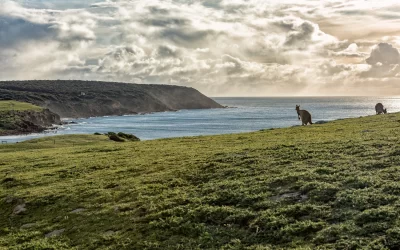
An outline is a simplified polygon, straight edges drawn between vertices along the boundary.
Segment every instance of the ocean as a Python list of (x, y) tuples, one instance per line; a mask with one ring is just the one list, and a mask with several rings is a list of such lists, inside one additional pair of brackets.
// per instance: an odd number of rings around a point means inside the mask
[(232, 107), (224, 109), (192, 110), (182, 110), (175, 112), (164, 112), (142, 115), (113, 116), (71, 120), (78, 124), (63, 125), (58, 129), (56, 135), (54, 132), (16, 136), (2, 136), (0, 140), (12, 143), (40, 137), (67, 134), (87, 134), (113, 132), (122, 132), (134, 134), (142, 140), (150, 140), (164, 138), (205, 135), (226, 134), (255, 131), (263, 129), (288, 127), (302, 124), (297, 117), (295, 106), (299, 105), (310, 112), (314, 123), (320, 121), (329, 121), (346, 118), (375, 115), (375, 104), (381, 102), (388, 109), (388, 113), (400, 111), (400, 97), (264, 97), (260, 98), (238, 97), (232, 98), (212, 98), (222, 105)]

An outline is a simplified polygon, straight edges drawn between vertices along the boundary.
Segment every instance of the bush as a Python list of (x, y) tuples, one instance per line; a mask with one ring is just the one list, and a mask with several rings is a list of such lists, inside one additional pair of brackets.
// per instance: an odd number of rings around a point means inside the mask
[(397, 215), (396, 211), (392, 208), (386, 207), (379, 207), (381, 208), (373, 209), (369, 209), (364, 211), (358, 215), (355, 219), (356, 225), (362, 226), (363, 225), (367, 223), (378, 222), (386, 221), (387, 222), (393, 222), (394, 219), (396, 219)]
[(131, 134), (128, 134), (120, 132), (118, 134), (113, 132), (109, 132), (105, 134), (111, 139), (111, 140), (119, 142), (123, 142), (127, 140), (130, 141), (140, 141), (140, 139), (135, 136)]
[(97, 132), (95, 133), (93, 134), (95, 135), (102, 135), (102, 134)]
[(109, 135), (109, 139), (113, 141), (120, 142), (124, 142), (126, 141), (115, 134), (111, 134), (113, 135)]
[(391, 229), (390, 228), (387, 232), (386, 230), (387, 245), (392, 249), (400, 249), (400, 227), (395, 227)]
[(119, 137), (132, 141), (139, 141), (141, 140), (137, 137), (131, 134), (127, 134), (120, 132), (118, 134)]
[(318, 202), (329, 202), (335, 200), (336, 196), (336, 194), (339, 190), (340, 189), (336, 186), (332, 184), (319, 182), (307, 182), (309, 183), (305, 183), (305, 185), (301, 187), (301, 192), (303, 193), (307, 193), (311, 200)]

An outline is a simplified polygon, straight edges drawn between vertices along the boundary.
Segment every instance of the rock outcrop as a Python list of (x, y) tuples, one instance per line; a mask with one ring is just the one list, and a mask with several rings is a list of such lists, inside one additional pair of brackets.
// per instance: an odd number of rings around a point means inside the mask
[(14, 100), (28, 102), (48, 109), (62, 117), (69, 117), (67, 118), (131, 114), (178, 110), (183, 109), (197, 109), (222, 108), (222, 106), (193, 88), (168, 85), (153, 85), (88, 81), (4, 81), (0, 83), (0, 100)]
[(22, 134), (35, 133), (42, 132), (53, 125), (61, 124), (60, 116), (52, 112), (48, 109), (44, 109), (41, 111), (35, 111), (31, 110), (23, 111), (6, 111), (0, 112), (0, 136), (7, 135), (13, 135)]

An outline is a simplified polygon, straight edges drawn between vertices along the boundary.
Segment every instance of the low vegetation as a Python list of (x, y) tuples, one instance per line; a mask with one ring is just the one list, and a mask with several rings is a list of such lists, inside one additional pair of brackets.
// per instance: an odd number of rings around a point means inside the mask
[(52, 137), (0, 147), (0, 248), (13, 249), (400, 249), (400, 114), (385, 115), (335, 121), (327, 124), (268, 130), (251, 133), (118, 143), (111, 141), (104, 135), (84, 135)]
[[(141, 140), (137, 137), (131, 134), (122, 133), (122, 132), (117, 133), (113, 132), (108, 132), (106, 135), (108, 136), (110, 140), (118, 142), (133, 141), (139, 141)], [(95, 135), (100, 135), (99, 133), (95, 133)]]

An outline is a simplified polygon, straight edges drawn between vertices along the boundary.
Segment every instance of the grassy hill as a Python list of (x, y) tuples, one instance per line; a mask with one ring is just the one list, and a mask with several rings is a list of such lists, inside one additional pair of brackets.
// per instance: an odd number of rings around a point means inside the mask
[(385, 115), (335, 121), (321, 125), (268, 130), (251, 133), (119, 143), (110, 141), (104, 136), (85, 135), (52, 137), (13, 145), (0, 146), (0, 248), (13, 249), (400, 249), (400, 114)]
[(31, 103), (48, 109), (62, 117), (84, 117), (114, 115), (118, 115), (165, 111), (170, 111), (182, 109), (199, 109), (222, 108), (222, 106), (193, 88), (169, 85), (137, 84), (110, 82), (67, 80), (32, 80), (30, 81), (0, 81), (0, 100), (14, 100)]

